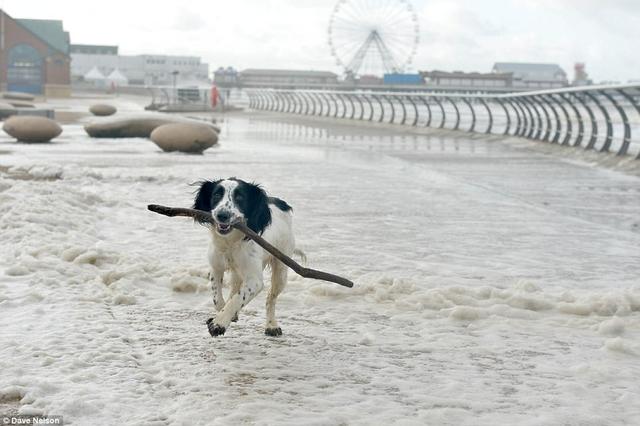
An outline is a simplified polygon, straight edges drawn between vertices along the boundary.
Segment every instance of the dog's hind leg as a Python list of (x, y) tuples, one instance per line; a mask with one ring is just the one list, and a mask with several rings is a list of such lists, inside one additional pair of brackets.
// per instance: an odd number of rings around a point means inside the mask
[(275, 309), (277, 298), (284, 288), (287, 280), (287, 269), (282, 263), (275, 259), (273, 259), (271, 265), (272, 272), (271, 277), (271, 286), (266, 299), (266, 321), (265, 334), (271, 336), (282, 336), (282, 331), (277, 322), (275, 315)]

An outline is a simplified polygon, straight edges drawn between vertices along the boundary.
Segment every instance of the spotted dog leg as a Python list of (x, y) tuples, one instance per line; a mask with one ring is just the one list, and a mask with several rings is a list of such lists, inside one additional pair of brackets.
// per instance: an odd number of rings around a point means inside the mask
[[(232, 270), (232, 289), (231, 287), (230, 297), (231, 297), (236, 294), (239, 294), (242, 283), (242, 279), (240, 275), (234, 270)], [(239, 318), (238, 317), (238, 313), (236, 313), (234, 317), (233, 317), (231, 321), (233, 322), (237, 322)]]
[(241, 285), (238, 293), (232, 295), (222, 310), (218, 314), (214, 320), (208, 323), (209, 332), (214, 337), (225, 333), (232, 320), (242, 308), (248, 304), (263, 288), (263, 283), (261, 266), (261, 259), (257, 258), (255, 267), (251, 268), (244, 268), (249, 270), (248, 275), (244, 279), (244, 283)]

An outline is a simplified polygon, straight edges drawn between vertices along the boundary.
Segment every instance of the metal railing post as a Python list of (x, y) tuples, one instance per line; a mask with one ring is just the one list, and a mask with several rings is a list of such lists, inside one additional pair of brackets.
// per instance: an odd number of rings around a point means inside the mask
[(406, 121), (406, 108), (400, 96), (394, 96), (394, 97), (398, 102), (400, 105), (402, 109), (402, 119), (400, 123), (402, 125), (404, 125)]
[(568, 95), (564, 94), (560, 94), (560, 96), (569, 106), (572, 110), (578, 122), (578, 127), (577, 134), (572, 146), (580, 146), (582, 142), (584, 135), (584, 123), (581, 115), (575, 104)]
[(295, 114), (297, 106), (296, 100), (295, 97), (292, 92), (283, 92), (287, 105), (286, 112), (289, 113), (293, 113)]
[(413, 108), (414, 112), (414, 119), (411, 125), (415, 127), (417, 124), (419, 117), (419, 112), (416, 104), (410, 95), (406, 95), (407, 99), (411, 104)]
[(348, 94), (347, 96), (351, 105), (352, 110), (351, 114), (349, 118), (352, 120), (354, 119), (355, 115), (355, 111), (356, 111), (354, 102), (353, 101), (353, 97), (355, 96), (355, 98), (358, 102), (360, 104), (360, 108), (362, 111), (362, 104), (360, 100), (359, 100), (357, 96), (351, 94)]
[(459, 129), (460, 119), (460, 114), (459, 109), (456, 103), (449, 97), (445, 97), (445, 99), (449, 101), (452, 105), (454, 108), (455, 113), (456, 115), (456, 119), (454, 125), (453, 130), (457, 130)]
[(427, 99), (421, 96), (420, 98), (427, 109), (428, 115), (427, 121), (426, 122), (425, 127), (430, 127), (432, 119), (432, 112)]
[(496, 102), (503, 108), (506, 118), (506, 122), (505, 129), (503, 135), (508, 135), (511, 133), (509, 133), (511, 125), (511, 118), (508, 110), (502, 100), (496, 98)]
[(580, 96), (583, 94), (576, 96), (576, 98), (587, 112), (591, 125), (591, 132), (589, 141), (585, 147), (585, 150), (593, 149), (597, 140), (598, 132), (598, 125), (596, 120), (595, 115), (585, 99), (586, 96)]
[(328, 94), (322, 93), (320, 93), (320, 94), (322, 98), (325, 102), (327, 106), (327, 110), (324, 116), (329, 117), (331, 113), (331, 99), (330, 99)]
[(605, 141), (599, 152), (608, 152), (612, 141), (613, 133), (613, 129), (611, 120), (609, 115), (606, 109), (593, 93), (589, 91), (584, 92), (596, 105), (604, 117), (606, 125), (606, 134)]
[(385, 99), (390, 106), (391, 111), (391, 115), (390, 119), (388, 123), (393, 124), (393, 123), (395, 119), (395, 110), (391, 96), (386, 95), (382, 95), (383, 99)]
[(314, 93), (316, 99), (320, 108), (319, 107), (318, 115), (320, 116), (324, 116), (324, 105), (323, 98), (320, 93)]
[(309, 100), (306, 93), (304, 92), (300, 92), (300, 94), (303, 100), (304, 104), (304, 110), (303, 114), (305, 115), (309, 115), (310, 106), (309, 104)]
[(538, 104), (540, 106), (545, 117), (544, 135), (539, 139), (546, 142), (550, 142), (549, 139), (551, 134), (552, 124), (551, 117), (548, 110), (549, 106), (547, 100), (540, 96), (531, 96)]
[(625, 155), (627, 152), (630, 144), (631, 134), (631, 128), (629, 123), (628, 118), (624, 110), (616, 101), (614, 97), (605, 91), (602, 91), (602, 93), (610, 102), (614, 106), (621, 118), (623, 123), (624, 132), (623, 141), (621, 146), (616, 155)]
[(540, 98), (545, 100), (547, 105), (550, 109), (553, 115), (554, 119), (554, 134), (553, 139), (549, 142), (554, 143), (558, 143), (561, 134), (562, 128), (562, 124), (558, 113), (556, 109), (553, 104), (555, 103), (554, 99), (543, 94)]
[[(362, 96), (366, 101), (369, 107), (369, 116), (367, 120), (368, 121), (372, 121), (373, 117), (373, 112), (374, 110), (371, 101), (367, 95), (363, 94)], [(362, 120), (364, 116), (364, 111), (363, 109), (360, 119)]]
[(519, 110), (514, 104), (511, 99), (506, 99), (506, 101), (511, 107), (516, 116), (516, 126), (514, 131), (512, 135), (516, 136), (520, 134), (522, 121)]
[(378, 122), (382, 122), (384, 117), (384, 107), (380, 99), (377, 95), (372, 95), (373, 98), (377, 101), (379, 105), (381, 110), (381, 114), (378, 120)]
[(488, 118), (488, 124), (486, 129), (484, 133), (487, 134), (491, 134), (493, 125), (493, 114), (491, 109), (488, 104), (485, 100), (484, 98), (479, 98), (479, 100), (483, 105), (485, 108), (487, 112)]
[(476, 114), (474, 109), (472, 105), (467, 98), (463, 97), (461, 99), (468, 107), (471, 113), (471, 125), (469, 129), (468, 128), (468, 132), (474, 132), (475, 127), (476, 123)]
[[(640, 105), (635, 101), (634, 97), (630, 95), (622, 89), (618, 89), (618, 91), (634, 108), (639, 115), (640, 115)], [(640, 159), (640, 151), (639, 149), (637, 154), (636, 159)]]
[[(532, 97), (522, 97), (523, 101), (526, 105), (532, 115), (532, 123), (530, 131), (527, 134), (527, 138), (532, 139), (539, 139), (540, 134), (542, 129), (542, 118), (538, 109), (538, 105)], [(534, 121), (533, 114), (535, 117), (535, 124)]]
[(524, 134), (524, 137), (531, 139), (536, 127), (535, 123), (535, 118), (531, 108), (525, 96), (519, 99), (521, 100), (524, 110), (525, 110), (529, 120), (528, 125)]
[(521, 114), (522, 119), (521, 126), (518, 132), (517, 131), (517, 136), (522, 137), (524, 137), (527, 131), (528, 127), (528, 118), (524, 108), (518, 96), (513, 98), (514, 103)]
[(441, 101), (437, 98), (439, 97), (434, 97), (433, 99), (438, 105), (440, 109), (442, 115), (441, 120), (439, 127), (440, 128), (444, 128), (445, 123), (446, 119), (446, 114), (443, 106)]
[(572, 135), (572, 122), (569, 115), (567, 110), (562, 102), (561, 102), (552, 94), (549, 95), (560, 108), (565, 118), (566, 122), (566, 128), (567, 126), (566, 134), (562, 141), (561, 145), (569, 145), (569, 141)]
[[(252, 92), (252, 93), (254, 97), (254, 102), (252, 108), (253, 109), (257, 110), (259, 109), (260, 99), (259, 92), (257, 91)], [(249, 92), (248, 90), (247, 93)]]
[(254, 95), (251, 91), (247, 92), (247, 96), (249, 97), (249, 107), (250, 109), (254, 109)]

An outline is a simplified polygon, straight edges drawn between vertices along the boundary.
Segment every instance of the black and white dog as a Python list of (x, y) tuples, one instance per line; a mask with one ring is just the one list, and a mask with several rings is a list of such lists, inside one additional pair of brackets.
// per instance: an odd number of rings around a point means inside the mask
[[(211, 227), (211, 241), (208, 256), (211, 267), (211, 282), (213, 293), (213, 300), (217, 313), (215, 318), (210, 318), (207, 323), (210, 334), (216, 336), (224, 334), (231, 322), (237, 320), (238, 312), (254, 298), (263, 288), (263, 269), (269, 264), (271, 268), (271, 286), (266, 301), (266, 323), (265, 334), (272, 336), (280, 336), (282, 332), (275, 318), (275, 309), (276, 299), (285, 286), (287, 279), (287, 267), (261, 247), (231, 226), (235, 221), (244, 220), (249, 228), (256, 232), (289, 257), (294, 253), (295, 243), (292, 226), (292, 209), (286, 202), (278, 198), (268, 196), (259, 185), (234, 178), (221, 180), (200, 182), (194, 204), (195, 209), (210, 212), (216, 224)], [(223, 276), (226, 269), (231, 271), (232, 285), (229, 300), (225, 303), (222, 293)]]

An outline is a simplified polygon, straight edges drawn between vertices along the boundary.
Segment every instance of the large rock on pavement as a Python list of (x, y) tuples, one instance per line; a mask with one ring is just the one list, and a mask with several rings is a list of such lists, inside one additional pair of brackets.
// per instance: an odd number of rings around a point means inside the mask
[(191, 120), (180, 117), (176, 117), (152, 114), (145, 116), (122, 118), (116, 118), (97, 121), (84, 126), (85, 131), (92, 137), (99, 138), (148, 138), (153, 130), (161, 125), (173, 123), (194, 123), (203, 125), (211, 128), (214, 132), (219, 133), (219, 128), (211, 123), (203, 121)]
[(35, 96), (31, 94), (19, 92), (5, 92), (1, 94), (4, 99), (7, 99), (23, 101), (33, 101), (35, 100)]
[(89, 109), (89, 110), (93, 115), (98, 116), (109, 116), (115, 114), (117, 111), (116, 107), (106, 104), (93, 104)]
[(150, 136), (151, 140), (162, 149), (167, 152), (178, 151), (188, 153), (200, 153), (216, 144), (218, 140), (218, 135), (210, 126), (199, 123), (172, 123), (165, 124), (154, 129)]
[(0, 119), (4, 119), (8, 117), (16, 114), (17, 112), (16, 108), (14, 106), (7, 103), (0, 103)]
[(62, 133), (62, 129), (58, 123), (46, 117), (30, 116), (14, 116), (9, 118), (4, 122), (3, 129), (5, 132), (14, 137), (20, 142), (37, 143), (48, 142)]
[(15, 108), (35, 108), (35, 106), (33, 103), (26, 101), (19, 101), (11, 100), (7, 102)]

